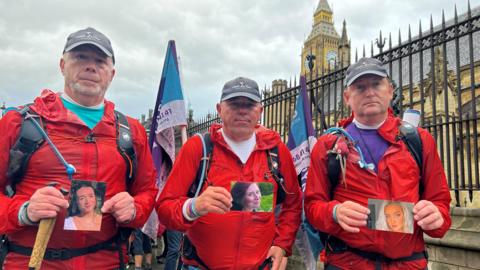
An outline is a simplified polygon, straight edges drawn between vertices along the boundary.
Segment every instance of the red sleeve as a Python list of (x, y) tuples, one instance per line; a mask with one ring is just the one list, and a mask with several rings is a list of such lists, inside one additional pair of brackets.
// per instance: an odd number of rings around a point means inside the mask
[(202, 144), (200, 138), (197, 136), (193, 136), (181, 147), (179, 154), (174, 163), (171, 171), (167, 179), (166, 184), (156, 204), (156, 209), (160, 221), (168, 228), (184, 232), (194, 223), (184, 219), (182, 212), (182, 207), (185, 201), (188, 199), (187, 194), (190, 187), (195, 179), (202, 155)]
[(302, 203), (301, 191), (298, 183), (296, 170), (295, 169), (291, 155), (287, 147), (282, 143), (278, 144), (279, 151), (280, 171), (285, 181), (285, 188), (288, 193), (286, 193), (285, 201), (282, 204), (281, 211), (276, 229), (276, 233), (273, 245), (278, 246), (285, 250), (289, 257), (292, 253), (292, 246), (296, 237), (296, 233), (301, 221)]
[(423, 129), (419, 129), (420, 135), (422, 139), (423, 151), (423, 166), (422, 170), (423, 174), (423, 180), (424, 190), (420, 199), (430, 201), (436, 205), (443, 217), (444, 223), (440, 228), (424, 232), (431, 237), (439, 238), (443, 237), (450, 227), (451, 223), (450, 210), (450, 205), (451, 199), (448, 185), (443, 166), (438, 154), (437, 148), (434, 139), (430, 133)]
[(141, 227), (147, 220), (150, 215), (153, 208), (158, 191), (155, 182), (156, 173), (151, 154), (148, 146), (146, 133), (145, 130), (138, 121), (130, 119), (129, 123), (131, 127), (134, 144), (135, 152), (137, 159), (137, 165), (135, 178), (132, 185), (129, 189), (129, 193), (133, 196), (135, 203), (136, 211), (136, 215), (134, 220), (126, 225), (129, 227)]
[(335, 205), (340, 203), (338, 201), (330, 200), (330, 182), (327, 175), (327, 156), (326, 158), (327, 149), (324, 142), (332, 135), (327, 135), (319, 138), (313, 149), (311, 155), (311, 160), (306, 183), (305, 194), (305, 211), (306, 217), (311, 225), (321, 231), (333, 235), (341, 231), (341, 227), (333, 220), (333, 209)]
[(0, 222), (0, 234), (10, 233), (21, 229), (22, 227), (18, 221), (18, 212), (22, 204), (29, 199), (27, 196), (14, 195), (11, 199), (5, 195), (5, 189), (8, 182), (6, 175), (8, 167), (10, 149), (16, 141), (19, 133), (22, 121), (21, 115), (16, 112), (11, 111), (0, 119), (0, 132), (1, 136), (0, 143), (0, 219), (5, 222)]

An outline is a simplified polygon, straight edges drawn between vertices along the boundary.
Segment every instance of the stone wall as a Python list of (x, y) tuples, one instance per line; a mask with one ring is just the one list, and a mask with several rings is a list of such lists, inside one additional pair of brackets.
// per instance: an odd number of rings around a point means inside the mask
[(480, 208), (459, 208), (452, 208), (451, 214), (452, 216), (452, 226), (445, 236), (441, 239), (436, 239), (425, 236), (427, 244), (429, 256), (429, 269), (434, 270), (461, 270), (480, 269)]

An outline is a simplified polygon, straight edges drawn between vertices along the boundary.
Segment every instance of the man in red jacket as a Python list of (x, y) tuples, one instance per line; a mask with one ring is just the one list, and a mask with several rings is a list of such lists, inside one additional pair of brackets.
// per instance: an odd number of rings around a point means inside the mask
[[(20, 181), (16, 184), (15, 193), (4, 195), (8, 185), (17, 180), (7, 176), (9, 161), (12, 150), (19, 136), (24, 117), (16, 111), (9, 111), (0, 121), (0, 181), (0, 234), (6, 234), (8, 238), (8, 254), (5, 260), (3, 270), (26, 269), (40, 220), (47, 218), (56, 218), (56, 223), (47, 247), (46, 258), (42, 264), (42, 269), (117, 269), (124, 264), (126, 257), (125, 243), (120, 241), (119, 228), (134, 228), (142, 226), (150, 215), (157, 192), (154, 182), (155, 172), (147, 143), (145, 130), (137, 120), (127, 117), (131, 138), (126, 138), (133, 142), (136, 164), (135, 177), (127, 184), (127, 164), (119, 151), (117, 143), (118, 122), (114, 110), (114, 104), (104, 99), (104, 95), (115, 74), (113, 50), (109, 38), (91, 27), (73, 33), (68, 37), (60, 64), (60, 69), (64, 77), (64, 93), (55, 93), (46, 88), (30, 107), (29, 115), (37, 114), (42, 125), (55, 147), (65, 160), (75, 168), (75, 173), (69, 177), (64, 167), (54, 151), (54, 147), (45, 142), (34, 151), (27, 163)], [(101, 209), (102, 214), (101, 229), (97, 231), (63, 230), (69, 202), (58, 188), (70, 189), (73, 180), (94, 181), (93, 186), (105, 186), (105, 200)], [(56, 186), (46, 186), (50, 182), (56, 182)]]
[[(445, 176), (433, 137), (425, 129), (417, 128), (422, 143), (423, 167), (419, 168), (404, 142), (398, 138), (401, 121), (393, 115), (389, 105), (393, 95), (393, 88), (388, 78), (387, 71), (378, 60), (364, 57), (347, 69), (344, 99), (352, 111), (352, 115), (339, 123), (353, 138), (353, 142), (342, 136), (328, 134), (321, 137), (313, 148), (311, 166), (309, 170), (305, 196), (305, 211), (309, 222), (320, 231), (330, 234), (330, 238), (325, 248), (327, 269), (425, 269), (427, 265), (423, 232), (432, 237), (442, 237), (447, 231), (451, 223), (449, 212), (450, 195)], [(414, 233), (399, 233), (367, 229), (367, 219), (371, 213), (367, 207), (368, 199), (375, 199), (405, 202), (413, 204)], [(344, 175), (340, 174), (339, 184), (332, 188), (327, 173), (327, 152), (332, 150), (337, 151), (346, 159)], [(360, 165), (362, 158), (355, 146), (359, 147), (364, 157), (364, 166)]]
[[(213, 144), (213, 150), (205, 186), (198, 197), (188, 198), (187, 193), (195, 179), (203, 153), (201, 138), (197, 136), (192, 137), (182, 148), (156, 206), (160, 220), (169, 228), (184, 232), (196, 250), (199, 260), (183, 258), (185, 264), (188, 269), (257, 269), (264, 263), (272, 262), (272, 269), (277, 269), (283, 257), (291, 255), (291, 249), (300, 220), (301, 208), (301, 196), (292, 159), (288, 148), (282, 143), (278, 133), (258, 125), (263, 108), (257, 83), (249, 79), (240, 77), (226, 83), (222, 91), (221, 101), (216, 107), (223, 124), (214, 124), (210, 129), (210, 137)], [(264, 186), (269, 185), (273, 186), (273, 195), (270, 200), (270, 207), (275, 206), (280, 188), (286, 192), (276, 224), (274, 210), (266, 212), (257, 211), (233, 210), (231, 188), (234, 182), (254, 182)], [(268, 165), (268, 150), (278, 148), (279, 170), (284, 179), (284, 186), (278, 186)]]

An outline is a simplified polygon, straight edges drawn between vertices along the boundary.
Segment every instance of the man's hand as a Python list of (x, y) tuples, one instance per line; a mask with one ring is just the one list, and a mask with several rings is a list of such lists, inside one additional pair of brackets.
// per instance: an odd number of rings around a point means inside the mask
[(357, 227), (366, 226), (367, 222), (368, 214), (370, 214), (370, 210), (366, 207), (362, 206), (357, 203), (349, 201), (345, 201), (337, 206), (336, 213), (337, 220), (339, 224), (345, 231), (353, 233), (357, 233), (361, 230)]
[(272, 246), (269, 250), (267, 255), (267, 259), (269, 259), (269, 257), (272, 261), (272, 265), (271, 270), (275, 270), (279, 269), (280, 266), (283, 258), (284, 258), (285, 253), (283, 249), (277, 246)]
[(41, 219), (48, 218), (55, 218), (58, 214), (61, 209), (67, 209), (69, 205), (67, 201), (59, 190), (51, 186), (47, 186), (39, 189), (31, 196), (27, 210), (28, 219), (33, 222), (37, 222)]
[(204, 215), (211, 212), (214, 213), (223, 214), (230, 211), (230, 209), (232, 206), (232, 198), (230, 193), (223, 187), (218, 187), (210, 186), (195, 199), (195, 211), (200, 215)]
[(128, 223), (132, 221), (135, 217), (135, 206), (133, 197), (127, 192), (118, 193), (108, 200), (104, 202), (102, 209), (101, 208), (102, 213), (110, 213), (116, 219), (117, 223)]
[(417, 202), (413, 208), (414, 218), (418, 225), (425, 231), (438, 229), (443, 225), (444, 221), (443, 217), (439, 210), (437, 206), (430, 201), (424, 200), (420, 200), (422, 201)]

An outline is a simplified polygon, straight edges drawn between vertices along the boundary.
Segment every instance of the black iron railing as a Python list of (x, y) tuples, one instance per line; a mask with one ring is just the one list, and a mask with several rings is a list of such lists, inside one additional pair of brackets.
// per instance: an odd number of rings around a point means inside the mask
[[(454, 194), (457, 206), (465, 205), (466, 200), (472, 201), (474, 197), (473, 192), (480, 190), (479, 157), (480, 73), (480, 8), (473, 9), (461, 16), (457, 16), (456, 9), (454, 18), (448, 22), (442, 16), (442, 23), (435, 28), (431, 20), (429, 30), (423, 32), (421, 24), (418, 29), (418, 35), (413, 37), (409, 28), (407, 41), (403, 41), (399, 32), (397, 47), (392, 46), (391, 34), (388, 39), (388, 49), (382, 50), (387, 43), (381, 34), (377, 40), (378, 54), (374, 55), (373, 42), (371, 50), (371, 56), (381, 60), (387, 68), (390, 76), (396, 88), (399, 114), (410, 107), (421, 111), (421, 126), (427, 129), (435, 139), (450, 187)], [(311, 104), (313, 123), (318, 135), (327, 128), (335, 125), (338, 120), (349, 115), (350, 111), (343, 103), (343, 94), (346, 67), (339, 67), (325, 74), (316, 74), (313, 79), (310, 71), (307, 86)], [(299, 89), (296, 80), (288, 85), (286, 81), (275, 81), (271, 89), (262, 91), (264, 96), (262, 102), (264, 109), (262, 124), (279, 132), (283, 140), (287, 140), (290, 123)], [(188, 134), (206, 131), (212, 123), (220, 121), (216, 115), (208, 115), (189, 127)], [(468, 195), (461, 201), (461, 191), (467, 191)], [(358, 59), (357, 52), (354, 61)]]

